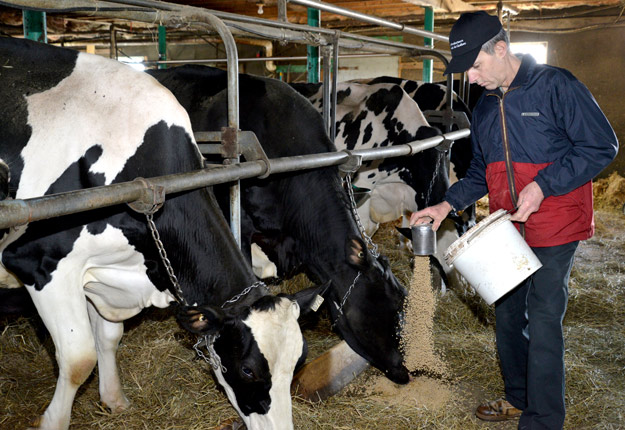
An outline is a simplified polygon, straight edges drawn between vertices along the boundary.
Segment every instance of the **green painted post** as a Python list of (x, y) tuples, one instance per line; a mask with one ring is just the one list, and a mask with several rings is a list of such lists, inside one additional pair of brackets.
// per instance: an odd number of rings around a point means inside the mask
[(46, 12), (41, 12), (29, 10), (23, 10), (23, 26), (25, 38), (43, 43), (47, 43), (46, 20)]
[[(308, 83), (318, 83), (320, 75), (319, 46), (307, 46), (307, 77)], [(320, 27), (320, 11), (313, 8), (308, 8), (307, 11), (308, 25), (314, 27)]]
[[(166, 26), (158, 25), (158, 44), (159, 58), (158, 56), (159, 61), (166, 61), (167, 59), (166, 30)], [(168, 65), (164, 64), (159, 64), (157, 69), (166, 69)]]
[[(431, 83), (433, 79), (433, 59), (423, 59), (423, 81), (426, 82)], [(433, 32), (434, 28), (434, 15), (432, 7), (425, 7), (424, 30), (427, 31)], [(429, 38), (424, 38), (424, 47), (429, 48), (433, 48), (433, 39)]]

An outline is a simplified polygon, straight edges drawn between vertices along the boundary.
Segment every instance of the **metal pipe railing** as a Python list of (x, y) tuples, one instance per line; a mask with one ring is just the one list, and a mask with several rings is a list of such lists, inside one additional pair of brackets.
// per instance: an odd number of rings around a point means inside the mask
[[(0, 202), (0, 228), (7, 228), (36, 221), (114, 205), (136, 201), (142, 198), (146, 186), (140, 180), (122, 183), (21, 200), (5, 200)], [(348, 152), (344, 151), (278, 158), (269, 160), (271, 174), (343, 164), (349, 160), (350, 155), (360, 155), (364, 161), (401, 156), (411, 155), (439, 145), (443, 142), (463, 138), (470, 134), (470, 129), (463, 129), (435, 137), (390, 147), (359, 150)], [(166, 195), (193, 189), (260, 176), (268, 170), (264, 161), (259, 160), (224, 166), (220, 166), (189, 172), (146, 179), (152, 184), (164, 187)]]
[[(215, 64), (224, 63), (228, 60), (225, 58), (218, 58), (214, 59), (200, 59), (178, 60), (163, 60), (145, 61), (136, 63), (150, 66), (164, 64), (168, 65), (183, 64)], [(306, 60), (307, 56), (299, 56), (277, 57), (273, 56), (271, 57), (252, 57), (240, 58), (238, 59), (239, 63), (248, 62), (259, 62), (272, 61), (276, 62), (293, 61), (301, 61)], [(391, 56), (391, 54), (344, 54), (339, 56), (339, 58), (375, 58)]]
[[(89, 12), (103, 17), (132, 20), (150, 23), (166, 24), (172, 27), (179, 27), (185, 24), (182, 20), (199, 14), (208, 13), (223, 20), (230, 28), (233, 34), (255, 35), (261, 37), (296, 43), (319, 45), (330, 45), (336, 30), (246, 16), (224, 12), (151, 0), (64, 0), (60, 5), (58, 0), (0, 0), (1, 5), (60, 13), (75, 12)], [(339, 32), (340, 36), (339, 46), (344, 49), (412, 56), (422, 56), (438, 59), (447, 64), (450, 52), (399, 42), (343, 32)], [(248, 24), (245, 28), (238, 23)], [(119, 5), (131, 5), (124, 8)]]
[(339, 15), (345, 16), (376, 25), (391, 28), (403, 32), (429, 38), (440, 40), (445, 42), (449, 42), (449, 38), (435, 33), (406, 26), (402, 24), (391, 21), (374, 16), (361, 13), (317, 0), (289, 0), (290, 3), (304, 6)]

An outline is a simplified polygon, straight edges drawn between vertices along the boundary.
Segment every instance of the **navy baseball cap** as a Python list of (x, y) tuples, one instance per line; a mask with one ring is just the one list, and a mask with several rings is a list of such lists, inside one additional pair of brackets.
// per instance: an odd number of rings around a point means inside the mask
[(483, 11), (463, 13), (458, 20), (453, 26), (450, 32), (449, 40), (452, 57), (444, 73), (446, 75), (452, 73), (462, 73), (468, 70), (472, 66), (476, 59), (483, 44), (490, 40), (500, 32), (502, 26), (499, 20), (496, 16), (492, 16)]

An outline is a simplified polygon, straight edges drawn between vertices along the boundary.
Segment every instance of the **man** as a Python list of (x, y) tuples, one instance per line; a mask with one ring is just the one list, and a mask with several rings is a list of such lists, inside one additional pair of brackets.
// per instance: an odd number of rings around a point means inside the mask
[(451, 60), (444, 74), (467, 72), (469, 81), (486, 88), (474, 110), (471, 128), (473, 159), (465, 178), (451, 187), (446, 194), (443, 203), (412, 213), (411, 224), (420, 224), (432, 218), (434, 230), (452, 210), (460, 211), (488, 193), (491, 211), (518, 208), (512, 218), (544, 266), (495, 304), (497, 346), (505, 385), (505, 398), (485, 403), (477, 408), (476, 415), (483, 420), (498, 421), (520, 417), (518, 429), (562, 429), (565, 416), (564, 346), (562, 324), (568, 300), (568, 282), (575, 250), (579, 241), (590, 238), (594, 231), (591, 179), (613, 160), (618, 150), (618, 143), (613, 130), (588, 90), (569, 71), (545, 65), (537, 65), (531, 55), (517, 57), (510, 52), (508, 38), (498, 19), (483, 12), (463, 14), (452, 28), (450, 35)]

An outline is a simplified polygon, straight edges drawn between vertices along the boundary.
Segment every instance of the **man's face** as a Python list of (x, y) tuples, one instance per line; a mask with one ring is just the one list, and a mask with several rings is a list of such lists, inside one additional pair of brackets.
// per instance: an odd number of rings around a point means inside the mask
[(489, 90), (495, 89), (499, 87), (504, 83), (505, 77), (505, 70), (499, 46), (495, 45), (495, 53), (492, 55), (482, 51), (480, 51), (473, 65), (467, 72), (470, 83), (475, 83)]

